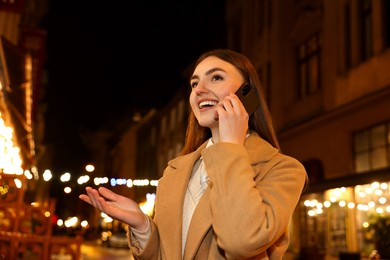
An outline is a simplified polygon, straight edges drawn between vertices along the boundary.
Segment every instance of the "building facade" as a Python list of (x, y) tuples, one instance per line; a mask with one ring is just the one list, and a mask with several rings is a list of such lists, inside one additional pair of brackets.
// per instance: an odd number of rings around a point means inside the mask
[[(301, 0), (279, 1), (264, 0), (258, 1), (233, 1), (228, 1), (227, 10), (228, 40), (229, 46), (245, 53), (254, 61), (262, 78), (281, 144), (282, 151), (299, 159), (306, 166), (310, 182), (295, 213), (291, 252), (302, 259), (336, 259), (346, 253), (356, 253), (365, 258), (376, 248), (384, 259), (390, 257), (387, 251), (390, 242), (390, 195), (389, 191), (390, 167), (390, 2), (370, 0), (354, 1), (347, 0), (339, 1)], [(382, 233), (375, 227), (383, 221)]]
[(41, 102), (42, 86), (46, 83), (43, 75), (46, 32), (39, 27), (39, 22), (46, 10), (46, 1), (1, 1), (0, 6), (0, 168), (0, 259), (56, 259), (65, 255), (69, 259), (80, 259), (81, 255), (80, 250), (83, 239), (79, 236), (72, 238), (52, 235), (52, 219), (55, 212), (56, 201), (48, 197), (48, 184), (41, 179), (35, 179), (38, 175), (37, 169), (41, 166), (48, 167), (50, 158), (42, 155), (48, 150), (43, 146), (44, 124), (43, 116), (44, 106)]

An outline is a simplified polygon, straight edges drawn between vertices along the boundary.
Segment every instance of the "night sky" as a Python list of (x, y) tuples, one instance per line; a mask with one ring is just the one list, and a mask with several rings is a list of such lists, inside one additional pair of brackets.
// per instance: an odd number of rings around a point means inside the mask
[(196, 59), (199, 54), (208, 49), (225, 47), (225, 0), (187, 0), (174, 2), (150, 1), (83, 1), (79, 2), (65, 1), (52, 1), (46, 22), (48, 31), (47, 56), (48, 83), (45, 92), (48, 105), (46, 116), (46, 142), (54, 147), (53, 172), (77, 171), (85, 162), (88, 155), (80, 137), (83, 133), (103, 128), (109, 121), (120, 120), (134, 110), (164, 107), (171, 99), (178, 88), (187, 87), (181, 72)]

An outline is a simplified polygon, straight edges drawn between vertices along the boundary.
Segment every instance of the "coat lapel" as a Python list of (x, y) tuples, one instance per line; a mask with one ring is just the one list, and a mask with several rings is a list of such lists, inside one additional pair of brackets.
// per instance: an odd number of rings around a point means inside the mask
[(167, 259), (182, 259), (182, 231), (183, 209), (184, 198), (190, 176), (191, 176), (193, 165), (200, 156), (200, 152), (206, 145), (202, 145), (198, 150), (188, 155), (172, 160), (164, 173), (164, 175), (159, 181), (157, 192), (157, 196), (155, 216), (155, 220), (158, 224), (161, 241)]
[(196, 208), (192, 217), (189, 229), (184, 255), (184, 259), (193, 259), (203, 239), (208, 231), (211, 227), (211, 214), (209, 200), (210, 193), (208, 187), (203, 194)]

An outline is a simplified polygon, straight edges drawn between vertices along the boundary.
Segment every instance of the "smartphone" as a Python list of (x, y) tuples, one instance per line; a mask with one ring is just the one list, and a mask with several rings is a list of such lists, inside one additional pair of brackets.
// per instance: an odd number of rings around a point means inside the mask
[(236, 94), (243, 104), (249, 116), (251, 116), (254, 111), (259, 107), (260, 103), (259, 99), (256, 94), (253, 87), (247, 83), (245, 83), (236, 91), (235, 95)]

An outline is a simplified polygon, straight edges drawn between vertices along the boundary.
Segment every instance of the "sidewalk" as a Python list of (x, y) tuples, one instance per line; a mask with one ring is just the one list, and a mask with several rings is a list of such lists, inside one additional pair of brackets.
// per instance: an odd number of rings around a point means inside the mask
[(81, 256), (80, 260), (132, 260), (134, 259), (131, 254), (130, 249), (116, 248), (111, 248), (99, 245), (96, 240), (88, 240), (83, 243), (81, 247)]

